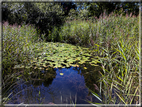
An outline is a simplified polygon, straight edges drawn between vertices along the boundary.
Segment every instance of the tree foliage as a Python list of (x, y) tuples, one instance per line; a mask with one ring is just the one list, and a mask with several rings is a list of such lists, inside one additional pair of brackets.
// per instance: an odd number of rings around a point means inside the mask
[(30, 24), (34, 25), (37, 29), (38, 32), (42, 34), (46, 34), (46, 38), (50, 41), (50, 40), (48, 37), (52, 31), (56, 28), (57, 31), (60, 30), (60, 26), (62, 26), (65, 21), (66, 20), (83, 19), (91, 19), (95, 17), (99, 17), (101, 14), (105, 12), (106, 15), (108, 15), (112, 12), (119, 14), (124, 14), (124, 16), (127, 12), (128, 14), (132, 13), (134, 15), (138, 15), (139, 11), (139, 3), (135, 2), (129, 2), (131, 3), (123, 2), (84, 2), (86, 3), (81, 2), (77, 3), (71, 2), (45, 2), (41, 3), (23, 2), (19, 3), (3, 2), (2, 5), (2, 21), (8, 21), (10, 25), (11, 24), (15, 24), (16, 23), (20, 25), (25, 24)]
[(24, 3), (3, 3), (2, 6), (2, 21), (8, 21), (10, 25), (11, 24), (17, 23), (18, 24), (23, 23), (28, 19), (26, 9), (24, 7)]
[(130, 14), (131, 13), (135, 15), (138, 15), (139, 11), (139, 6), (137, 2), (129, 2), (131, 3), (123, 2), (96, 2), (92, 3), (88, 2), (84, 4), (89, 7), (86, 9), (90, 12), (88, 14), (89, 18), (91, 16), (95, 16), (99, 17), (105, 10), (105, 12), (108, 16), (111, 12), (120, 13), (118, 14), (123, 13), (125, 15), (126, 13)]
[(7, 21), (11, 24), (15, 24), (16, 23), (20, 25), (25, 24), (31, 24), (37, 27), (38, 32), (46, 34), (46, 36), (51, 32), (55, 25), (56, 26), (58, 27), (61, 26), (64, 21), (64, 17), (63, 16), (64, 12), (62, 11), (61, 4), (59, 3), (37, 3), (25, 2), (23, 3), (3, 3), (2, 6), (2, 19), (3, 21)]
[(75, 9), (77, 8), (76, 5), (72, 2), (61, 2), (61, 5), (65, 14), (63, 15), (67, 16), (69, 13), (71, 9), (77, 10)]

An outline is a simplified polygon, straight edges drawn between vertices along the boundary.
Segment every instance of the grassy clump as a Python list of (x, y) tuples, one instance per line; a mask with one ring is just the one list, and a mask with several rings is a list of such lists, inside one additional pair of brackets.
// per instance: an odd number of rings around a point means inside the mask
[(60, 37), (61, 36), (63, 40), (64, 41), (68, 43), (77, 44), (82, 45), (91, 43), (90, 42), (89, 36), (91, 33), (91, 28), (90, 30), (91, 25), (89, 25), (89, 22), (87, 22), (79, 20), (74, 20), (76, 21), (73, 21), (65, 23), (66, 24), (62, 27), (60, 32), (59, 33)]
[(102, 58), (100, 57), (98, 58), (100, 61), (103, 71), (104, 72), (100, 72), (101, 74), (100, 83), (103, 83), (103, 85), (101, 89), (102, 90), (105, 97), (103, 99), (104, 102), (102, 103), (109, 104), (138, 104), (139, 100), (139, 69), (138, 71), (139, 63), (138, 65), (139, 58), (139, 54), (138, 50), (137, 41), (133, 41), (134, 43), (132, 44), (131, 42), (127, 43), (123, 41), (119, 41), (115, 43), (117, 43), (117, 47), (115, 48), (115, 52), (112, 54), (111, 54), (109, 49), (103, 49), (106, 56)]
[[(92, 22), (92, 20), (79, 20), (67, 21), (61, 28), (59, 32), (60, 38), (62, 38), (62, 41), (75, 44), (84, 45), (93, 45), (93, 43), (99, 44), (99, 45), (103, 46), (111, 42), (113, 42), (114, 39), (120, 39), (118, 38), (121, 34), (121, 38), (125, 38), (126, 39), (129, 37), (133, 37), (134, 35), (138, 36), (138, 19), (139, 18), (135, 17), (115, 16), (113, 13), (112, 15), (108, 16), (101, 17), (95, 21)], [(52, 32), (54, 33), (54, 31)], [(54, 36), (56, 35), (52, 35)]]
[(29, 56), (31, 56), (31, 52), (32, 52), (30, 48), (30, 47), (33, 43), (38, 41), (38, 35), (36, 31), (31, 25), (27, 25), (17, 26), (16, 24), (14, 25), (9, 25), (8, 22), (5, 22), (3, 25), (3, 44), (2, 42), (3, 50), (3, 55), (2, 53), (3, 58), (2, 62), (3, 66), (3, 70), (7, 70), (8, 68), (10, 69), (15, 65), (19, 63), (26, 63), (28, 60)]
[[(16, 25), (9, 25), (8, 22), (4, 22), (2, 32), (3, 30), (2, 38), (3, 42), (2, 40), (2, 73), (3, 79), (2, 83), (3, 87), (2, 86), (3, 91), (6, 90), (8, 91), (7, 88), (13, 86), (14, 79), (19, 78), (17, 77), (22, 75), (17, 75), (19, 71), (16, 72), (16, 73), (12, 70), (14, 66), (15, 65), (20, 64), (27, 65), (25, 64), (29, 63), (30, 59), (34, 57), (34, 54), (32, 50), (34, 46), (32, 46), (33, 44), (34, 43), (39, 41), (39, 37), (38, 34), (35, 29), (32, 25), (25, 25), (19, 26), (15, 24)], [(4, 91), (3, 94), (5, 93)], [(4, 102), (3, 100), (2, 102)]]
[(98, 20), (97, 25), (98, 36), (99, 35), (95, 43), (94, 50), (95, 51), (99, 61), (100, 61), (103, 72), (100, 72), (101, 76), (99, 82), (100, 80), (100, 90), (102, 90), (103, 95), (102, 102), (105, 104), (138, 104), (139, 102), (139, 98), (140, 94), (139, 89), (140, 88), (139, 83), (139, 51), (138, 47), (139, 43), (138, 39), (139, 37), (138, 30), (138, 17), (131, 17), (117, 16), (119, 17), (112, 15), (114, 16), (103, 18)]

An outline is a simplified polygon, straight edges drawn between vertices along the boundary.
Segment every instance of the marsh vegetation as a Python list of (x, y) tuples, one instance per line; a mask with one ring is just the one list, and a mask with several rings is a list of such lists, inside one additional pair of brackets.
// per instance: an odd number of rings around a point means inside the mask
[[(16, 104), (25, 101), (24, 103), (35, 103), (40, 104), (49, 103), (63, 103), (61, 104), (71, 103), (75, 104), (86, 103), (84, 102), (80, 102), (84, 96), (80, 96), (85, 94), (85, 99), (82, 100), (87, 102), (86, 104), (90, 103), (109, 104), (140, 104), (139, 99), (140, 95), (139, 88), (140, 90), (139, 81), (139, 43), (139, 17), (132, 14), (125, 14), (127, 15), (112, 13), (107, 16), (104, 12), (100, 17), (96, 17), (88, 19), (82, 19), (78, 17), (73, 17), (70, 12), (67, 18), (65, 18), (65, 22), (61, 24), (57, 23), (58, 26), (53, 26), (46, 31), (45, 29), (40, 29), (41, 25), (39, 27), (39, 23), (35, 25), (31, 23), (29, 24), (24, 23), (21, 25), (17, 24), (13, 24), (13, 25), (6, 21), (2, 23), (2, 35), (3, 39), (2, 44), (2, 100), (3, 104), (10, 103), (17, 97), (18, 101), (14, 103)], [(29, 92), (31, 94), (38, 94), (37, 99), (30, 102), (27, 102), (26, 98)], [(50, 92), (50, 97), (43, 98), (44, 94), (49, 95)], [(73, 93), (65, 96), (64, 92), (69, 93)], [(43, 92), (43, 87), (45, 92), (47, 89), (49, 93)], [(46, 24), (44, 20), (42, 24)], [(33, 91), (27, 88), (33, 89)], [(62, 88), (66, 88), (63, 91)], [(21, 97), (25, 95), (25, 98)], [(65, 100), (63, 96), (67, 98)], [(55, 8), (54, 6), (51, 8)], [(55, 86), (59, 85), (59, 87)]]

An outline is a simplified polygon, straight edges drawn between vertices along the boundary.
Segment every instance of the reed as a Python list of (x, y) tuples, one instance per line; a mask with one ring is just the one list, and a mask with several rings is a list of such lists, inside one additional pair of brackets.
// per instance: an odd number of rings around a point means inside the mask
[[(139, 99), (140, 95), (139, 88), (140, 90), (139, 81), (139, 52), (138, 45), (139, 47), (138, 36), (138, 17), (117, 17), (111, 16), (113, 17), (108, 17), (107, 19), (103, 19), (103, 23), (100, 23), (101, 19), (99, 19), (98, 23), (99, 35), (102, 34), (102, 36), (98, 36), (97, 44), (96, 42), (95, 45), (97, 48), (93, 50), (97, 52), (97, 57), (101, 64), (101, 66), (103, 70), (104, 71), (100, 72), (101, 76), (99, 80), (101, 93), (103, 96), (102, 100), (101, 98), (103, 104), (140, 104)], [(104, 27), (108, 25), (108, 28)], [(109, 23), (111, 24), (106, 24)]]
[[(31, 25), (22, 25), (22, 26), (15, 24), (10, 26), (8, 22), (4, 22), (2, 28), (2, 33), (3, 31), (2, 38), (2, 59), (2, 84), (3, 98), (4, 98), (2, 102), (5, 103), (3, 102), (7, 101), (8, 97), (11, 93), (9, 95), (5, 95), (6, 92), (9, 91), (10, 87), (12, 88), (15, 83), (16, 80), (20, 77), (27, 73), (28, 72), (23, 72), (19, 71), (15, 72), (13, 69), (14, 65), (20, 64), (25, 65), (30, 62), (30, 58), (31, 60), (35, 54), (33, 51), (32, 52), (34, 46), (31, 46), (35, 43), (40, 41), (39, 40), (38, 32), (36, 32), (36, 29)], [(3, 91), (4, 90), (6, 91)]]

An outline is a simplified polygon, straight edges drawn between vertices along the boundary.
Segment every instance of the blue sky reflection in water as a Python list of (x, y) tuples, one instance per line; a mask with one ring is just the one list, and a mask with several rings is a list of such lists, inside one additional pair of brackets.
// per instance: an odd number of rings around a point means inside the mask
[[(33, 84), (30, 83), (32, 82), (27, 82), (27, 83), (21, 80), (19, 81), (21, 82), (17, 82), (18, 87), (15, 88), (12, 95), (11, 94), (12, 98), (13, 99), (9, 100), (8, 104), (17, 104), (21, 103), (30, 104), (47, 104), (53, 102), (51, 103), (60, 104), (70, 104), (74, 103), (79, 104), (87, 104), (89, 103), (84, 100), (89, 100), (95, 102), (100, 102), (94, 96), (93, 97), (87, 88), (86, 89), (84, 77), (85, 76), (81, 75), (81, 71), (79, 68), (71, 67), (70, 68), (54, 69), (56, 72), (56, 77), (52, 79), (47, 82), (41, 82)], [(62, 74), (64, 75), (60, 75), (60, 73)], [(75, 100), (76, 98), (76, 102)]]

